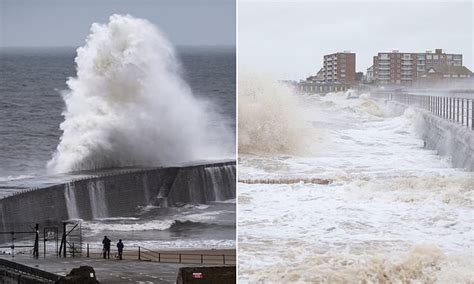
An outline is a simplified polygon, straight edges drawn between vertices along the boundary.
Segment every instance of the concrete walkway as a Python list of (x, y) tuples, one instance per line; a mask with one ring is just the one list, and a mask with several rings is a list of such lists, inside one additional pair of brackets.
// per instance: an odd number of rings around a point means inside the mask
[(0, 256), (2, 258), (50, 272), (61, 275), (66, 275), (74, 268), (85, 265), (91, 266), (95, 269), (97, 279), (102, 283), (175, 283), (179, 267), (186, 266), (194, 266), (186, 264), (160, 263), (148, 261), (126, 260), (110, 260), (85, 258), (66, 258), (66, 259), (55, 257), (43, 258), (35, 259), (28, 255), (18, 255), (14, 257), (8, 256)]

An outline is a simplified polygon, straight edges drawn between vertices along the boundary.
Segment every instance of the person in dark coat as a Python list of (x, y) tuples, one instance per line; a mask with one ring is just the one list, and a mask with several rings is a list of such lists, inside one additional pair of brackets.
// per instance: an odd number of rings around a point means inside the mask
[(110, 248), (111, 240), (106, 237), (108, 236), (104, 236), (104, 238), (102, 242), (103, 244), (103, 258), (106, 259), (106, 258), (110, 259)]
[(118, 252), (119, 260), (122, 260), (122, 256), (124, 245), (121, 239), (119, 239), (119, 242), (117, 244)]

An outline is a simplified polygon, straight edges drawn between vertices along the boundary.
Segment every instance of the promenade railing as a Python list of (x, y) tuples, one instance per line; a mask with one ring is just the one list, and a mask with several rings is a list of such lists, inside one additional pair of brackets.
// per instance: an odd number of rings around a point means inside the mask
[(398, 102), (404, 104), (413, 106), (424, 109), (439, 117), (451, 122), (461, 125), (471, 130), (474, 130), (474, 98), (470, 98), (451, 95), (423, 95), (403, 93), (393, 92), (394, 93), (387, 92), (385, 93), (376, 93), (375, 96)]
[[(219, 264), (228, 265), (236, 265), (236, 254), (220, 253), (217, 250), (216, 253), (202, 253), (192, 252), (164, 251), (153, 250), (142, 246), (128, 246), (123, 250), (122, 259), (131, 260), (150, 261), (164, 263), (208, 264), (219, 265)], [(97, 258), (103, 258), (103, 253), (101, 245), (86, 244), (85, 250), (83, 250), (82, 257)], [(111, 250), (110, 258), (115, 259), (119, 257), (116, 249)]]

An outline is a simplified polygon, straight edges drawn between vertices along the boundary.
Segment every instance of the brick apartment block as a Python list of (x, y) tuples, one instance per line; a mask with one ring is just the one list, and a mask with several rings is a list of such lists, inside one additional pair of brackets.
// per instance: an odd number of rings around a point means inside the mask
[(401, 53), (396, 50), (389, 52), (379, 52), (378, 55), (373, 57), (373, 72), (374, 80), (379, 84), (401, 84), (408, 85), (420, 78), (430, 67), (438, 65), (445, 65), (462, 66), (462, 54), (449, 54), (443, 53), (442, 49), (436, 49), (434, 54), (430, 51), (423, 53)]
[(348, 84), (354, 83), (356, 79), (355, 73), (355, 53), (345, 52), (339, 52), (324, 56), (323, 73), (324, 82), (331, 83), (338, 82)]

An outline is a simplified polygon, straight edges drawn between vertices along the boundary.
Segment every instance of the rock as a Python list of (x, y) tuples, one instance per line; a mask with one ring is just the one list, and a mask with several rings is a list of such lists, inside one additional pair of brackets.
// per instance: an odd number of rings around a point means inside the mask
[(95, 276), (95, 272), (93, 268), (89, 266), (79, 266), (81, 267), (72, 269), (70, 273), (56, 282), (58, 284), (94, 284), (99, 283)]

